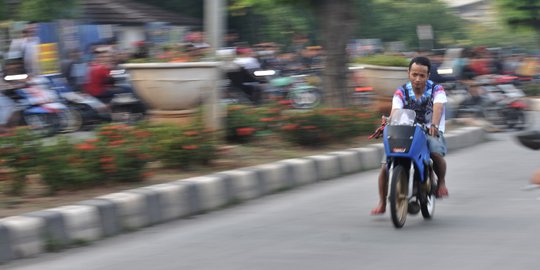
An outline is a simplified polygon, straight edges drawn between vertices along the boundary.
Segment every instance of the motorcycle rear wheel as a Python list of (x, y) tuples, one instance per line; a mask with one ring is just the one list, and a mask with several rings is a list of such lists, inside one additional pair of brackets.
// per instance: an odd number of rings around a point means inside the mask
[(408, 212), (408, 174), (406, 170), (403, 165), (396, 165), (393, 170), (390, 185), (389, 200), (391, 217), (393, 224), (396, 228), (400, 228), (404, 226)]
[(65, 133), (69, 133), (78, 131), (82, 129), (83, 123), (83, 121), (81, 113), (77, 110), (73, 108), (68, 108), (68, 109), (58, 113), (58, 115), (60, 123), (60, 131), (58, 132)]

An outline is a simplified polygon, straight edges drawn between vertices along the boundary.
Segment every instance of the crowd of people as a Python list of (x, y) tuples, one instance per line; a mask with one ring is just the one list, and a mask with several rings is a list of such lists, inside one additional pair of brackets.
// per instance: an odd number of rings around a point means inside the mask
[[(445, 59), (444, 51), (440, 51), (430, 54), (429, 57), (433, 64), (431, 72), (430, 79), (436, 82), (441, 83), (451, 80), (471, 80), (479, 76), (488, 75), (513, 75), (523, 77), (533, 77), (539, 73), (540, 64), (536, 56), (520, 53), (516, 53), (508, 49), (497, 48), (489, 49), (480, 45), (480, 47), (455, 49), (454, 50), (457, 55), (452, 59)], [(452, 68), (451, 74), (441, 74), (439, 70), (445, 61), (453, 61), (444, 68)]]

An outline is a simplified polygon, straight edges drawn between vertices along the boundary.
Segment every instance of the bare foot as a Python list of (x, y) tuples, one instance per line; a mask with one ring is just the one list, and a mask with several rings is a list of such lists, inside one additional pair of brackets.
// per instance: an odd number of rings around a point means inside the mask
[(386, 205), (383, 203), (379, 203), (376, 207), (371, 210), (371, 215), (381, 215), (385, 213), (385, 211)]
[(447, 197), (449, 196), (447, 187), (446, 186), (444, 183), (440, 183), (437, 189), (435, 194), (437, 198)]

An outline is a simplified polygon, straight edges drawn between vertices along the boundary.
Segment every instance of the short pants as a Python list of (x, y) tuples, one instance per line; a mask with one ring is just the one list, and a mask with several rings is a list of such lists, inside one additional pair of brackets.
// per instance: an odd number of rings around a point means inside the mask
[[(437, 153), (443, 156), (445, 156), (447, 152), (447, 147), (443, 132), (439, 131), (439, 136), (437, 137), (427, 135), (428, 142), (427, 140), (428, 146), (429, 151), (430, 149), (430, 153)], [(386, 164), (387, 158), (385, 152), (381, 161), (382, 164)]]

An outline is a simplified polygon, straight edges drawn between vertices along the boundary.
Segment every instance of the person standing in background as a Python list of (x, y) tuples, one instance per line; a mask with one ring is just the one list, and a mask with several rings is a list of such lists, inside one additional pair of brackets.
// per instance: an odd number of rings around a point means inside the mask
[(29, 22), (22, 31), (22, 37), (17, 39), (12, 40), (9, 50), (10, 53), (19, 53), (23, 60), (25, 70), (27, 74), (35, 76), (40, 74), (41, 72), (39, 64), (39, 47), (40, 41), (37, 35), (38, 25), (36, 22)]

